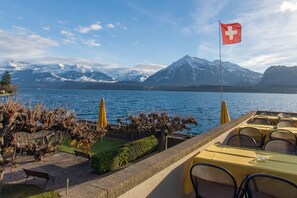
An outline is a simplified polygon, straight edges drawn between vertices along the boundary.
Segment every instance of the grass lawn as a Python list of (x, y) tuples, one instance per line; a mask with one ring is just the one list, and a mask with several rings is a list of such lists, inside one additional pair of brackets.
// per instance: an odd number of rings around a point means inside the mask
[[(105, 137), (104, 136), (102, 142), (101, 143), (100, 138), (91, 148), (91, 152), (93, 153), (97, 153), (101, 151), (109, 150), (113, 148), (117, 147), (125, 143), (127, 143), (128, 142), (124, 140), (112, 139)], [(62, 145), (59, 146), (58, 150), (69, 153), (74, 154), (74, 149), (77, 150), (79, 149), (75, 148), (74, 148), (69, 145), (70, 138), (68, 137), (67, 137)]]
[(19, 198), (56, 198), (60, 197), (58, 193), (51, 191), (45, 191), (35, 186), (30, 185), (14, 184), (3, 185), (2, 189), (0, 193), (0, 197)]

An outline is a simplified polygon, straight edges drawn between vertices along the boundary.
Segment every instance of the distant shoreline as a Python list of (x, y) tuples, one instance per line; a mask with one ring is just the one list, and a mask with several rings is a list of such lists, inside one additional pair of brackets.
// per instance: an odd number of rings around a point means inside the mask
[[(146, 91), (173, 91), (196, 92), (220, 92), (220, 86), (212, 85), (188, 86), (152, 86), (139, 83), (129, 82), (109, 83), (81, 82), (64, 82), (62, 83), (59, 82), (55, 83), (41, 83), (29, 86), (19, 86), (19, 88), (23, 87), (24, 88), (40, 88), (51, 89), (49, 88), (56, 89), (70, 89), (103, 90), (125, 90)], [(270, 86), (271, 87), (257, 86), (252, 87), (246, 86), (223, 86), (223, 92), (232, 92), (239, 93), (237, 92), (246, 93), (280, 93), (297, 94), (297, 87), (292, 87)]]

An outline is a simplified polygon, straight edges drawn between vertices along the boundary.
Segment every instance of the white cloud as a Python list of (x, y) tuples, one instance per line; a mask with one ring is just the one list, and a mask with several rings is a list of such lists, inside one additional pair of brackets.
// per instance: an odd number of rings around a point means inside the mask
[(129, 29), (127, 28), (128, 27), (124, 25), (117, 21), (116, 23), (116, 27), (117, 26), (125, 30)]
[(87, 33), (91, 31), (97, 31), (102, 29), (102, 25), (101, 27), (100, 22), (96, 22), (98, 23), (91, 24), (90, 26), (78, 26), (78, 28), (76, 28), (77, 31), (83, 34)]
[[(208, 1), (206, 7), (201, 4), (197, 5), (196, 10), (201, 9), (201, 13), (193, 14), (193, 25), (189, 27), (185, 27), (183, 31), (186, 35), (193, 34), (197, 34), (201, 39), (197, 47), (197, 56), (211, 60), (219, 59), (218, 42), (218, 31), (217, 18), (223, 17), (225, 23), (232, 22), (238, 22), (242, 24), (242, 42), (234, 45), (226, 45), (222, 46), (222, 61), (229, 61), (258, 72), (264, 72), (267, 67), (274, 65), (281, 65), (292, 66), (297, 65), (297, 59), (295, 53), (297, 46), (297, 28), (296, 24), (297, 18), (297, 12), (293, 12), (296, 3), (288, 4), (278, 0), (255, 0), (243, 1), (236, 4), (236, 8), (231, 11), (229, 6), (224, 6), (227, 2), (216, 8), (214, 7), (216, 0)], [(228, 12), (228, 16), (224, 15)], [(201, 17), (197, 19), (198, 15)], [(204, 23), (205, 20), (209, 22)], [(282, 12), (282, 10), (287, 12)]]
[(182, 28), (182, 32), (186, 35), (188, 35), (200, 33), (209, 33), (213, 31), (214, 31), (217, 26), (218, 16), (221, 10), (227, 5), (228, 1), (226, 0), (210, 0), (206, 1), (195, 1), (195, 4), (196, 8), (190, 14), (194, 22), (190, 25)]
[(73, 37), (74, 35), (74, 34), (68, 31), (64, 30), (63, 30), (59, 33), (66, 36), (67, 37)]
[(141, 71), (143, 72), (152, 74), (166, 67), (165, 65), (159, 64), (155, 64), (149, 63), (151, 64), (141, 64), (137, 65), (127, 68), (129, 70), (134, 70)]
[(94, 24), (90, 25), (91, 30), (101, 30), (102, 28), (101, 24), (100, 26), (99, 23)]
[(47, 48), (58, 46), (59, 44), (57, 41), (32, 33), (28, 30), (24, 28), (16, 27), (15, 27), (13, 31), (9, 32), (4, 30), (0, 31), (0, 53), (2, 57), (13, 58), (20, 58), (39, 57), (45, 54)]
[(116, 27), (112, 24), (110, 23), (106, 25), (107, 28), (111, 28), (114, 29)]
[(264, 0), (260, 2), (255, 0), (248, 3), (246, 5), (249, 9), (245, 10), (240, 16), (239, 14), (237, 21), (241, 22), (243, 26), (243, 34), (242, 43), (240, 43), (231, 47), (227, 46), (223, 48), (227, 49), (224, 51), (225, 57), (230, 59), (239, 64), (250, 69), (262, 72), (268, 67), (272, 65), (284, 65), (291, 66), (296, 65), (297, 60), (296, 59), (295, 52), (297, 48), (297, 28), (296, 24), (297, 16), (297, 12), (292, 12), (288, 14), (281, 12), (277, 12), (282, 4), (276, 0)]
[(31, 31), (26, 28), (18, 26), (13, 26), (13, 32), (16, 34), (20, 35), (24, 35), (32, 33), (32, 31)]
[(51, 29), (51, 27), (49, 26), (43, 26), (42, 29), (44, 29), (46, 31), (50, 31)]
[(69, 22), (65, 20), (64, 20), (58, 20), (57, 22), (60, 24), (65, 24)]
[(81, 33), (87, 33), (92, 30), (90, 29), (92, 28), (88, 27), (78, 26), (77, 31)]
[(60, 34), (65, 36), (67, 38), (63, 39), (63, 42), (66, 44), (77, 44), (77, 39), (75, 35), (69, 31), (66, 30), (62, 30), (60, 33)]
[(79, 41), (82, 43), (80, 44), (83, 44), (89, 47), (97, 47), (101, 46), (100, 43), (96, 42), (98, 41), (94, 39), (85, 39), (87, 40), (83, 40)]
[(90, 47), (98, 47), (102, 45), (95, 39), (88, 39), (82, 38), (78, 36), (77, 36), (71, 32), (66, 30), (62, 30), (60, 33), (60, 34), (65, 36), (65, 38), (63, 40), (64, 43), (67, 44), (80, 44)]
[(280, 11), (283, 12), (290, 11), (292, 12), (297, 11), (297, 2), (284, 1), (281, 5), (280, 7)]

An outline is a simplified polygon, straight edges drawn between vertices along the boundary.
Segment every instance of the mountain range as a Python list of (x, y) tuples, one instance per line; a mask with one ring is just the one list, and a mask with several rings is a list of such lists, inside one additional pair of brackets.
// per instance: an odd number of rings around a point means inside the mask
[[(293, 86), (297, 85), (297, 67), (273, 66), (267, 69), (263, 74), (252, 71), (230, 62), (210, 61), (203, 59), (186, 55), (163, 69), (156, 71), (145, 69), (152, 65), (140, 65), (134, 66), (130, 71), (126, 68), (110, 68), (104, 67), (100, 64), (94, 65), (63, 64), (59, 63), (53, 64), (39, 64), (20, 61), (7, 60), (0, 63), (0, 74), (8, 70), (11, 74), (13, 83), (19, 86), (38, 86), (45, 87), (60, 84), (67, 84), (68, 88), (72, 84), (79, 84), (84, 83), (96, 88), (96, 84), (108, 83), (110, 88), (113, 84), (122, 85), (124, 82), (130, 86), (134, 85), (150, 87), (153, 86), (203, 86), (207, 85), (214, 86), (220, 85), (220, 68), (222, 73), (222, 82), (224, 86), (245, 86), (249, 87), (258, 86), (273, 86), (277, 85), (284, 86), (288, 85)], [(158, 70), (161, 67), (155, 65)]]
[[(159, 71), (148, 78), (144, 83), (151, 85), (172, 85), (177, 86), (210, 85), (220, 85), (220, 61), (217, 60), (212, 62), (202, 59), (194, 57), (191, 57), (187, 55), (165, 68)], [(243, 68), (238, 65), (228, 62), (222, 62), (222, 75), (223, 85), (230, 86), (253, 86), (259, 83), (261, 79), (262, 74)]]

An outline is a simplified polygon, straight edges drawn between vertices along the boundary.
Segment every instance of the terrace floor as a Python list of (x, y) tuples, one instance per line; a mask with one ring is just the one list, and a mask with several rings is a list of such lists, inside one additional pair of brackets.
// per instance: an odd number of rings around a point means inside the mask
[[(86, 158), (77, 157), (75, 161), (75, 155), (70, 154), (62, 152), (57, 152), (44, 158), (43, 158), (41, 162), (35, 162), (33, 156), (28, 156), (24, 155), (17, 158), (17, 162), (19, 165), (15, 168), (6, 167), (4, 172), (4, 176), (2, 184), (8, 184), (25, 183), (26, 176), (22, 168), (29, 169), (38, 170), (46, 172), (56, 177), (54, 184), (50, 180), (44, 190), (54, 190), (60, 193), (66, 190), (66, 181), (69, 177), (69, 187), (81, 184), (97, 178), (102, 177), (93, 172), (93, 170), (90, 166), (90, 163)], [(28, 180), (27, 184), (32, 184), (42, 188), (45, 183), (45, 179), (41, 178), (37, 178), (34, 180), (32, 176)]]

